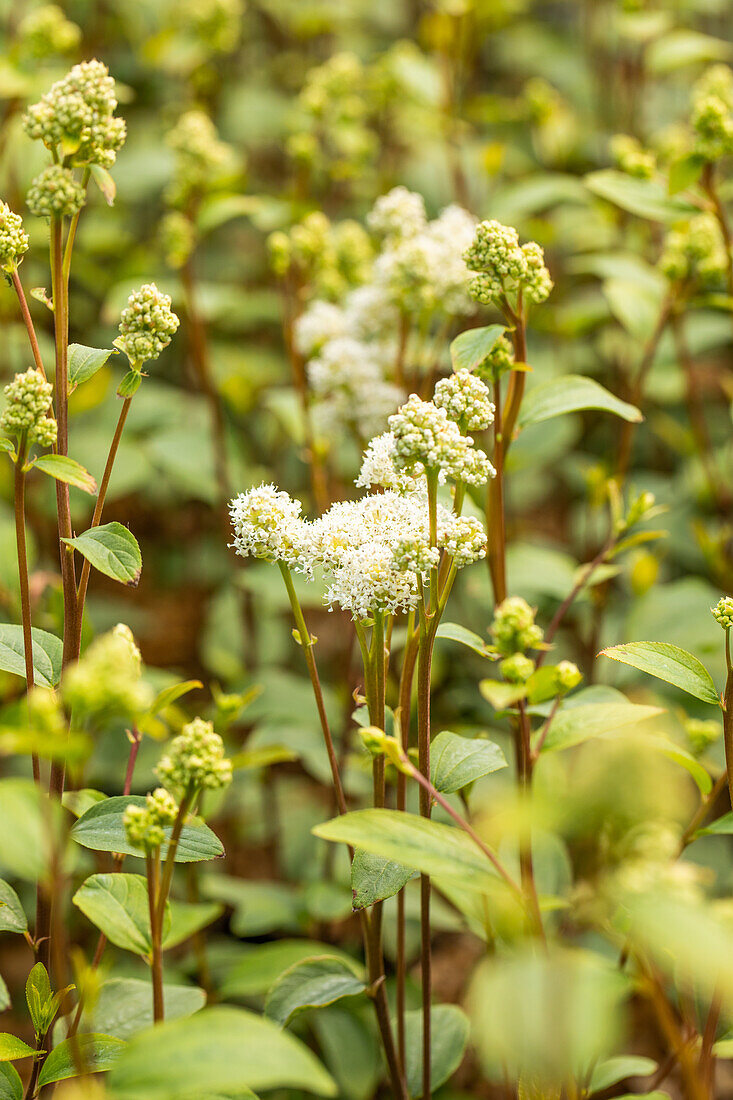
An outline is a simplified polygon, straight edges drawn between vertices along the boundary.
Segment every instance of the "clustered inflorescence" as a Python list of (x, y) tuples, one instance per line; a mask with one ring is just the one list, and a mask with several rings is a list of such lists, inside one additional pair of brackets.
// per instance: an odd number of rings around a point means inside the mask
[(16, 270), (29, 246), (29, 236), (25, 233), (21, 216), (13, 212), (5, 202), (0, 201), (0, 269), (9, 275)]
[(55, 419), (47, 415), (52, 403), (53, 388), (36, 369), (31, 368), (25, 372), (17, 375), (4, 389), (7, 404), (0, 418), (0, 429), (7, 435), (25, 439), (30, 444), (36, 444), (42, 447), (51, 447), (57, 440), (57, 424)]
[(30, 106), (24, 115), (23, 122), (26, 131), (31, 138), (39, 140), (66, 164), (83, 165), (95, 164), (107, 168), (113, 165), (118, 151), (124, 143), (126, 132), (124, 120), (113, 115), (117, 106), (114, 81), (105, 65), (97, 60), (89, 60), (76, 65), (43, 96), (40, 101)]
[(540, 303), (550, 295), (553, 283), (544, 261), (543, 249), (534, 241), (520, 245), (517, 230), (492, 220), (479, 223), (473, 242), (464, 253), (464, 260), (469, 269), (476, 273), (470, 285), (470, 291), (473, 297), (482, 304), (502, 303), (509, 296), (522, 294), (524, 298)]
[[(239, 554), (278, 562), (311, 578), (318, 568), (328, 582), (324, 603), (349, 611), (355, 620), (364, 620), (377, 611), (394, 614), (416, 608), (431, 570), (437, 569), (443, 551), (455, 568), (461, 568), (486, 555), (486, 535), (482, 524), (474, 517), (457, 515), (439, 503), (436, 508), (435, 529), (431, 537), (428, 498), (423, 477), (429, 473), (437, 481), (448, 477), (464, 484), (484, 482), (494, 473), (488, 460), (450, 417), (446, 409), (413, 396), (392, 418), (392, 430), (370, 441), (357, 484), (385, 490), (353, 501), (336, 502), (322, 517), (310, 522), (301, 517), (301, 504), (269, 484), (240, 495), (232, 503), (233, 545)], [(472, 414), (486, 421), (494, 413), (483, 382), (470, 386)], [(465, 401), (452, 408), (458, 416), (465, 416)]]
[(123, 823), (128, 842), (135, 848), (151, 851), (161, 846), (165, 839), (165, 828), (173, 826), (178, 815), (179, 807), (174, 797), (165, 788), (159, 788), (147, 794), (145, 806), (133, 804), (127, 806), (123, 815)]
[(660, 268), (669, 279), (675, 282), (685, 281), (703, 286), (714, 284), (722, 279), (726, 271), (728, 260), (725, 245), (717, 219), (712, 213), (705, 212), (695, 216), (685, 223), (674, 227), (667, 233), (659, 262)]
[(138, 366), (150, 360), (156, 359), (168, 345), (179, 326), (179, 320), (176, 314), (171, 311), (171, 297), (159, 291), (154, 283), (144, 285), (130, 294), (127, 306), (122, 312), (119, 326), (120, 336), (114, 342), (116, 346), (125, 353), (133, 366)]
[(155, 771), (159, 779), (166, 787), (191, 796), (200, 791), (218, 789), (228, 784), (232, 777), (232, 763), (225, 758), (222, 738), (213, 730), (213, 724), (197, 717), (185, 725), (179, 735), (172, 740), (165, 755), (161, 759)]
[(39, 217), (50, 218), (76, 215), (85, 203), (85, 191), (69, 168), (54, 164), (47, 167), (33, 180), (27, 194), (27, 204), (31, 213)]
[(697, 82), (693, 91), (693, 101), (691, 123), (694, 134), (694, 151), (708, 161), (714, 161), (733, 152), (733, 72), (727, 65), (717, 64), (710, 67)]
[(715, 607), (711, 609), (713, 615), (716, 621), (727, 631), (733, 627), (733, 597), (727, 596), (721, 598)]
[(129, 627), (119, 623), (113, 630), (94, 639), (77, 663), (69, 666), (64, 673), (61, 686), (63, 698), (68, 708), (80, 717), (87, 715), (117, 714), (135, 718), (147, 709), (152, 701), (152, 690), (142, 677), (142, 662), (140, 653)]

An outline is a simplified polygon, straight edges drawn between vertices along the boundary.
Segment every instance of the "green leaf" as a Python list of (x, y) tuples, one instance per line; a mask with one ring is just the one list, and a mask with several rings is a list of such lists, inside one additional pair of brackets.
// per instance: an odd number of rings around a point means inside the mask
[(593, 172), (586, 176), (584, 181), (587, 187), (596, 195), (628, 212), (649, 220), (661, 222), (674, 222), (699, 212), (698, 208), (681, 199), (668, 196), (661, 184), (655, 181), (634, 178), (614, 169), (604, 169)]
[(74, 486), (92, 495), (97, 494), (97, 482), (88, 471), (76, 461), (66, 456), (58, 454), (45, 454), (39, 456), (33, 461), (33, 467), (38, 469), (57, 480)]
[(603, 1091), (630, 1077), (648, 1076), (657, 1069), (657, 1063), (652, 1059), (642, 1056), (622, 1055), (609, 1058), (598, 1064), (594, 1068), (590, 1079), (589, 1090), (592, 1093)]
[(65, 791), (62, 797), (62, 805), (72, 813), (74, 817), (79, 818), (89, 809), (93, 806), (107, 799), (107, 795), (100, 791), (92, 788), (82, 788), (78, 790)]
[(21, 1078), (14, 1066), (9, 1063), (4, 1063), (0, 1062), (0, 1100), (23, 1100), (24, 1091)]
[(202, 902), (198, 903), (173, 901), (169, 901), (170, 909), (170, 927), (163, 941), (163, 949), (168, 950), (184, 942), (197, 932), (206, 927), (223, 914), (224, 906), (211, 902)]
[(127, 1044), (121, 1040), (105, 1034), (85, 1034), (76, 1036), (74, 1040), (66, 1039), (59, 1043), (49, 1054), (40, 1073), (38, 1082), (40, 1087), (58, 1081), (78, 1076), (78, 1066), (79, 1060), (88, 1072), (95, 1073), (110, 1070)]
[[(34, 679), (37, 686), (50, 688), (55, 686), (60, 682), (63, 644), (56, 636), (38, 628), (32, 628)], [(0, 624), (0, 670), (25, 677), (24, 645), (22, 626), (14, 624)]]
[(459, 334), (452, 342), (450, 346), (451, 358), (454, 370), (464, 369), (472, 372), (485, 361), (496, 343), (506, 330), (505, 326), (495, 324), (489, 326), (470, 329)]
[(506, 760), (500, 747), (493, 742), (482, 738), (466, 738), (449, 731), (443, 731), (434, 738), (431, 747), (431, 780), (437, 790), (444, 794), (457, 792), (469, 784), (482, 777), (507, 766)]
[(636, 742), (659, 752), (675, 763), (684, 768), (694, 780), (700, 791), (704, 795), (708, 793), (712, 787), (712, 780), (708, 771), (693, 755), (669, 738), (663, 735), (654, 735), (643, 733)]
[(13, 888), (5, 881), (0, 879), (0, 931), (8, 931), (22, 934), (26, 932), (28, 927), (27, 919), (18, 896)]
[[(151, 943), (147, 883), (144, 877), (127, 873), (95, 874), (87, 878), (72, 898), (73, 902), (95, 926), (99, 928), (111, 942), (122, 948), (143, 956), (150, 955)], [(170, 908), (167, 902), (164, 937), (168, 929), (170, 918)]]
[(733, 835), (733, 812), (728, 812), (706, 826), (698, 830), (694, 835), (695, 839), (702, 836), (713, 835)]
[(356, 849), (351, 866), (352, 904), (355, 910), (361, 910), (397, 894), (415, 874), (414, 870), (392, 860), (381, 857), (362, 849)]
[(456, 623), (444, 622), (438, 628), (435, 637), (454, 641), (467, 647), (483, 657), (493, 659), (496, 655), (495, 650), (477, 634)]
[(329, 954), (346, 959), (346, 955), (336, 951), (329, 945), (317, 941), (302, 939), (283, 939), (254, 946), (244, 957), (230, 969), (225, 978), (221, 989), (222, 995), (227, 998), (238, 997), (248, 998), (265, 994), (277, 979), (287, 970), (295, 964), (318, 955)]
[[(464, 1012), (456, 1005), (436, 1005), (431, 1008), (431, 1087), (435, 1091), (450, 1078), (462, 1061), (469, 1038), (470, 1024)], [(413, 1097), (422, 1096), (422, 1030), (423, 1026), (422, 1011), (418, 1009), (405, 1012), (406, 1074), (409, 1095)]]
[(731, 44), (724, 40), (688, 28), (677, 28), (651, 42), (645, 52), (645, 62), (650, 72), (657, 74), (676, 72), (683, 66), (728, 59), (731, 54)]
[(672, 685), (705, 702), (715, 705), (720, 705), (720, 700), (711, 676), (705, 667), (695, 656), (676, 646), (666, 643), (647, 641), (627, 643), (604, 649), (600, 654), (645, 672)]
[(512, 706), (526, 696), (526, 687), (522, 684), (514, 684), (487, 678), (479, 682), (479, 690), (482, 696), (498, 711)]
[(640, 422), (643, 418), (641, 413), (636, 407), (617, 398), (593, 379), (579, 375), (566, 375), (534, 386), (525, 396), (519, 415), (519, 427), (523, 428), (568, 413), (591, 409), (606, 411), (630, 422)]
[(382, 1071), (382, 1066), (376, 1035), (369, 1025), (371, 1021), (364, 1018), (365, 1014), (349, 1010), (349, 1001), (342, 1005), (324, 1008), (313, 1014), (308, 1023), (315, 1031), (320, 1050), (328, 1068), (337, 1080), (339, 1087), (339, 1096), (346, 1100), (373, 1100)]
[(70, 344), (68, 350), (68, 391), (70, 395), (78, 385), (87, 381), (97, 373), (106, 363), (112, 354), (116, 354), (115, 349), (97, 349), (78, 344)]
[(11, 1061), (34, 1054), (33, 1049), (24, 1042), (15, 1036), (9, 1033), (0, 1033), (0, 1062)]
[(283, 1027), (298, 1013), (307, 1009), (329, 1005), (345, 997), (352, 997), (364, 992), (367, 987), (359, 968), (354, 964), (348, 964), (341, 958), (329, 955), (323, 955), (297, 962), (281, 976), (269, 991), (265, 1005), (265, 1015)]
[(116, 185), (113, 178), (107, 169), (97, 163), (90, 166), (92, 176), (109, 206), (113, 206), (116, 195)]
[(695, 184), (700, 177), (706, 162), (704, 158), (697, 154), (692, 153), (670, 163), (668, 186), (670, 196)]
[(14, 454), (14, 445), (12, 441), (6, 437), (2, 436), (4, 437), (0, 437), (0, 451)]
[(491, 891), (499, 887), (501, 882), (487, 859), (465, 833), (457, 828), (400, 811), (383, 809), (369, 809), (348, 813), (314, 828), (313, 833), (322, 839), (350, 844), (411, 867), (425, 874), (454, 879), (477, 891)]
[[(145, 806), (145, 796), (112, 796), (94, 805), (84, 813), (72, 827), (70, 834), (75, 841), (85, 847), (100, 851), (116, 852), (144, 859), (143, 853), (128, 842), (123, 823), (124, 810), (130, 805)], [(185, 825), (182, 830), (174, 862), (186, 863), (218, 858), (224, 854), (223, 846), (211, 829), (203, 823)], [(167, 853), (167, 840), (160, 848), (163, 858)], [(168, 828), (165, 832), (168, 838), (172, 829)]]
[(199, 680), (188, 680), (173, 685), (160, 691), (151, 705), (148, 712), (149, 716), (155, 716), (186, 694), (194, 690), (202, 688), (204, 684)]
[(131, 398), (136, 393), (142, 382), (142, 375), (141, 371), (132, 369), (128, 371), (123, 377), (117, 389), (117, 395), (122, 398)]
[(631, 336), (643, 341), (649, 338), (658, 322), (664, 293), (664, 286), (653, 286), (633, 280), (620, 278), (610, 278), (603, 283), (603, 291), (613, 315)]
[[(93, 1030), (123, 1040), (128, 1040), (134, 1035), (153, 1025), (153, 1013), (150, 980), (114, 978), (103, 983), (93, 1005), (83, 1014), (82, 1023), (84, 1030)], [(206, 1002), (206, 993), (198, 987), (165, 984), (163, 990), (165, 1018), (170, 1020), (189, 1016), (203, 1008)]]
[(174, 1096), (203, 1096), (247, 1087), (254, 1089), (294, 1088), (325, 1096), (336, 1096), (335, 1082), (305, 1045), (270, 1021), (256, 1014), (225, 1005), (206, 1009), (187, 1019), (163, 1023), (133, 1039), (113, 1069), (108, 1083), (114, 1100), (168, 1100)]
[(142, 559), (138, 543), (132, 533), (119, 522), (114, 521), (88, 530), (73, 538), (66, 538), (62, 541), (78, 550), (98, 571), (111, 578), (127, 585), (137, 586), (142, 568)]
[(61, 843), (60, 831), (61, 813), (58, 803), (37, 787), (32, 780), (15, 777), (0, 779), (0, 820), (3, 826), (3, 839), (0, 845), (0, 867), (7, 875), (34, 883), (39, 879), (44, 879), (48, 873), (53, 847)]
[(542, 746), (542, 752), (556, 751), (568, 748), (595, 737), (604, 737), (614, 734), (622, 729), (636, 726), (641, 722), (664, 713), (663, 708), (626, 702), (617, 703), (588, 703), (560, 709), (555, 716)]
[(28, 1009), (37, 1034), (44, 1034), (46, 1030), (46, 1006), (53, 996), (48, 973), (43, 963), (38, 962), (32, 968), (27, 978), (25, 992)]

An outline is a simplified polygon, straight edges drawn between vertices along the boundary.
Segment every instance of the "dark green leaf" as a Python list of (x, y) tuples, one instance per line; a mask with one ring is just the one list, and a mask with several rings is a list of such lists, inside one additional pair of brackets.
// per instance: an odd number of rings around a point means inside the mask
[[(145, 796), (114, 796), (94, 805), (83, 814), (71, 829), (71, 836), (82, 846), (100, 851), (117, 852), (143, 859), (143, 853), (128, 842), (123, 823), (124, 810), (129, 805), (145, 806)], [(187, 824), (183, 827), (174, 861), (184, 863), (219, 858), (225, 853), (222, 844), (210, 828), (199, 821), (195, 824)], [(167, 854), (167, 840), (160, 849), (163, 857)], [(165, 832), (168, 837), (171, 831), (169, 827)]]
[(363, 909), (397, 894), (415, 874), (414, 870), (392, 860), (384, 858), (362, 849), (356, 849), (351, 866), (352, 904), (355, 910)]
[(265, 1014), (281, 1027), (285, 1026), (293, 1016), (306, 1009), (326, 1006), (346, 997), (352, 997), (365, 991), (366, 985), (358, 967), (354, 964), (346, 963), (342, 958), (329, 955), (324, 955), (298, 962), (285, 971), (269, 991), (265, 1005)]
[[(456, 1070), (462, 1061), (468, 1041), (470, 1028), (469, 1020), (461, 1009), (454, 1005), (435, 1005), (431, 1010), (431, 1087), (437, 1090)], [(406, 1055), (406, 1074), (409, 1095), (415, 1097), (420, 1096), (422, 1088), (422, 1032), (423, 1022), (421, 1010), (413, 1010), (405, 1013)]]
[(493, 742), (480, 738), (470, 738), (462, 737), (450, 731), (443, 731), (434, 738), (431, 747), (431, 780), (437, 790), (444, 794), (457, 792), (469, 784), (482, 777), (507, 766), (506, 760), (500, 747)]
[[(111, 942), (122, 948), (143, 956), (149, 955), (151, 948), (150, 925), (147, 884), (142, 876), (126, 873), (92, 874), (72, 897), (73, 902), (97, 928), (101, 930)], [(168, 930), (170, 918), (170, 908), (167, 902), (164, 937)]]
[(20, 1076), (15, 1068), (12, 1064), (0, 1062), (0, 1100), (23, 1100), (23, 1086)]
[(126, 1044), (119, 1039), (104, 1034), (86, 1034), (76, 1036), (74, 1040), (65, 1039), (55, 1047), (48, 1056), (39, 1075), (39, 1086), (42, 1087), (53, 1082), (78, 1076), (78, 1067), (79, 1060), (88, 1072), (96, 1073), (110, 1070), (117, 1060)]
[(142, 568), (142, 559), (138, 543), (132, 533), (117, 521), (89, 529), (76, 537), (61, 540), (80, 552), (98, 571), (111, 578), (127, 585), (137, 586)]

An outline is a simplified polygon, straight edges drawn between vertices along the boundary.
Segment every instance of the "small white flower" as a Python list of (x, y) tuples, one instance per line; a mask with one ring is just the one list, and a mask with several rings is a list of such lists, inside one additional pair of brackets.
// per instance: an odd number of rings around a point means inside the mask
[(233, 547), (240, 556), (249, 556), (282, 562), (292, 568), (308, 572), (310, 568), (307, 550), (308, 540), (308, 525), (301, 517), (302, 504), (271, 484), (264, 484), (240, 495), (230, 503), (230, 513), (234, 534)]
[(448, 477), (471, 484), (482, 484), (496, 473), (484, 452), (474, 449), (472, 437), (462, 435), (458, 425), (449, 418), (445, 409), (437, 407), (434, 403), (422, 401), (416, 394), (412, 394), (404, 405), (389, 420), (389, 426), (395, 438), (394, 459), (397, 466), (411, 468), (417, 461), (430, 469), (443, 470)]
[(388, 238), (406, 238), (414, 236), (422, 230), (427, 222), (423, 197), (417, 193), (409, 191), (405, 186), (397, 186), (387, 193), (379, 197), (367, 217), (367, 223), (372, 231)]
[(436, 385), (433, 399), (436, 406), (444, 408), (449, 418), (459, 424), (461, 428), (471, 431), (485, 430), (494, 420), (494, 406), (490, 399), (489, 390), (482, 380), (467, 370), (459, 370), (450, 376), (439, 381)]

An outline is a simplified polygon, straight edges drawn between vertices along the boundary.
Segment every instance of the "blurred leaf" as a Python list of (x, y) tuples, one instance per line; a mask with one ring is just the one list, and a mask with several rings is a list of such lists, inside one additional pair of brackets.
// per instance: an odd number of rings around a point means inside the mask
[(175, 900), (170, 900), (170, 926), (163, 940), (163, 949), (168, 950), (186, 941), (193, 935), (219, 918), (224, 911), (223, 906), (215, 903), (197, 902), (183, 902)]
[(663, 708), (626, 702), (618, 703), (591, 703), (578, 705), (571, 708), (563, 707), (556, 713), (542, 747), (544, 753), (568, 748), (595, 737), (604, 737), (625, 728), (636, 726), (647, 719), (658, 716), (664, 712)]
[(699, 212), (698, 208), (681, 199), (668, 196), (661, 184), (654, 181), (634, 178), (614, 169), (604, 169), (590, 173), (585, 178), (585, 184), (593, 193), (628, 212), (649, 220), (661, 222), (674, 222), (693, 215)]
[(107, 799), (107, 795), (100, 791), (90, 788), (83, 788), (78, 790), (65, 791), (62, 797), (62, 805), (72, 813), (77, 818), (81, 817), (89, 808)]
[(589, 1086), (589, 1092), (593, 1093), (605, 1090), (629, 1077), (648, 1076), (657, 1070), (657, 1063), (652, 1059), (643, 1056), (633, 1055), (623, 1055), (609, 1058), (595, 1066), (592, 1073)]
[(173, 685), (160, 691), (151, 705), (147, 713), (152, 716), (155, 716), (186, 694), (196, 689), (200, 689), (204, 686), (200, 680), (188, 680)]
[(28, 923), (21, 902), (13, 888), (5, 880), (0, 880), (0, 932), (7, 931), (22, 934), (27, 931)]
[(244, 937), (258, 936), (280, 930), (299, 930), (302, 907), (302, 899), (298, 890), (289, 884), (277, 882), (245, 881), (222, 875), (207, 875), (201, 881), (201, 892), (205, 896), (232, 906), (234, 910), (231, 924), (232, 930), (236, 935)]
[(479, 689), (482, 696), (498, 711), (510, 707), (526, 696), (526, 687), (522, 684), (514, 684), (492, 679), (484, 679), (479, 682)]
[(309, 1022), (315, 1031), (322, 1054), (328, 1068), (338, 1082), (340, 1095), (346, 1100), (372, 1100), (381, 1072), (381, 1059), (376, 1037), (373, 1031), (359, 1014), (348, 1010), (347, 1006), (326, 1007), (314, 1014)]
[(116, 195), (116, 185), (114, 180), (109, 171), (99, 164), (91, 164), (90, 167), (94, 180), (109, 206), (113, 206)]
[(590, 409), (596, 409), (609, 412), (631, 422), (640, 422), (643, 418), (641, 412), (634, 406), (619, 399), (594, 380), (580, 375), (566, 375), (540, 384), (532, 388), (525, 397), (520, 410), (519, 423), (520, 428), (572, 412)]
[[(468, 1042), (470, 1027), (468, 1018), (457, 1005), (436, 1005), (431, 1008), (431, 1055), (430, 1060), (432, 1089), (436, 1090), (453, 1074), (462, 1061)], [(406, 1048), (405, 1056), (408, 1091), (410, 1096), (421, 1096), (423, 1059), (422, 1038), (423, 1022), (421, 1009), (405, 1012), (405, 1026)]]
[(351, 865), (351, 880), (354, 910), (365, 909), (377, 902), (396, 895), (415, 874), (414, 870), (392, 860), (384, 858), (362, 849), (356, 849)]
[(465, 738), (449, 731), (441, 731), (433, 740), (431, 746), (431, 780), (436, 789), (444, 794), (457, 792), (472, 782), (507, 766), (506, 760), (500, 747), (493, 742), (482, 738)]
[(138, 543), (133, 534), (119, 522), (113, 522), (92, 528), (73, 538), (64, 538), (63, 542), (79, 551), (99, 572), (126, 585), (137, 586), (142, 569), (142, 559)]
[(231, 1007), (218, 1006), (206, 1009), (187, 1019), (163, 1023), (134, 1038), (112, 1070), (108, 1085), (116, 1100), (165, 1100), (178, 1095), (209, 1095), (213, 1092), (249, 1087), (256, 1090), (289, 1087), (326, 1096), (336, 1096), (335, 1083), (306, 1046), (271, 1022), (255, 1014)]
[(348, 958), (343, 952), (335, 951), (331, 945), (305, 939), (281, 939), (274, 942), (254, 946), (241, 961), (235, 964), (228, 972), (223, 982), (221, 992), (224, 997), (239, 997), (246, 998), (264, 994), (284, 972), (297, 963), (314, 956), (326, 954), (335, 955), (340, 958)]
[[(100, 851), (115, 852), (144, 859), (143, 852), (128, 842), (123, 822), (124, 811), (129, 805), (146, 806), (145, 796), (125, 795), (111, 797), (97, 803), (88, 809), (71, 828), (70, 835), (75, 841), (85, 847)], [(218, 858), (224, 854), (223, 846), (211, 829), (201, 822), (184, 824), (176, 852), (175, 862), (186, 863)], [(165, 858), (168, 846), (166, 840), (161, 847), (161, 856)], [(171, 828), (167, 827), (164, 831), (170, 838)]]
[(265, 1015), (283, 1027), (298, 1013), (307, 1009), (327, 1006), (345, 997), (352, 997), (364, 992), (367, 988), (362, 976), (362, 969), (354, 964), (348, 964), (341, 958), (327, 955), (299, 961), (283, 973), (269, 991), (265, 1004)]
[(677, 28), (650, 43), (645, 52), (645, 63), (651, 73), (660, 74), (675, 72), (684, 66), (730, 58), (732, 48), (730, 42), (686, 28)]
[(667, 643), (642, 641), (625, 643), (602, 650), (601, 655), (631, 666), (673, 685), (703, 701), (715, 705), (720, 705), (720, 700), (711, 676), (705, 667), (695, 656), (676, 646)]
[(669, 171), (669, 193), (673, 195), (695, 184), (700, 177), (706, 162), (701, 156), (694, 154), (689, 154), (672, 162)]
[[(82, 1018), (82, 1026), (125, 1040), (151, 1026), (153, 1022), (151, 987), (149, 980), (114, 978), (104, 981), (93, 1004), (86, 1009)], [(201, 1009), (206, 1002), (206, 995), (203, 990), (193, 986), (181, 986), (165, 984), (163, 988), (165, 1019), (170, 1020), (191, 1015)]]
[(112, 1068), (125, 1046), (124, 1042), (111, 1036), (98, 1034), (77, 1035), (73, 1040), (67, 1039), (55, 1046), (44, 1063), (37, 1082), (41, 1088), (51, 1083), (77, 1076), (79, 1063), (83, 1065), (86, 1072), (94, 1073), (106, 1071)]
[(653, 332), (658, 322), (663, 302), (663, 289), (649, 286), (630, 280), (612, 278), (604, 281), (603, 290), (614, 316), (632, 336), (640, 340), (647, 340)]
[[(32, 628), (34, 679), (37, 686), (49, 688), (56, 686), (60, 680), (63, 645), (61, 639), (43, 630)], [(25, 654), (22, 626), (14, 624), (0, 624), (0, 670), (25, 677)]]

